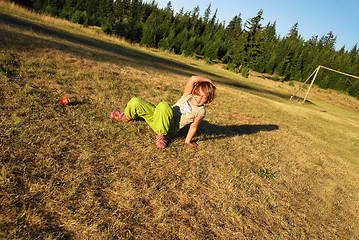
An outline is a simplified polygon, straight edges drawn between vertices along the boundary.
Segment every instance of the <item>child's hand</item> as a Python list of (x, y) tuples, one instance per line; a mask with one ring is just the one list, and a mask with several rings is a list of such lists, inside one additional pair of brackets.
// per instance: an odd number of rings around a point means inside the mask
[(198, 144), (195, 142), (191, 142), (187, 143), (186, 141), (186, 144), (192, 147), (198, 147)]

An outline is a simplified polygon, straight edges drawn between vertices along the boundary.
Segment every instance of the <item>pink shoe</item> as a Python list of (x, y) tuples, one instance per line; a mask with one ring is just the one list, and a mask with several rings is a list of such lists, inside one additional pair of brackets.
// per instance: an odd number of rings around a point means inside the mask
[(156, 137), (156, 147), (163, 149), (167, 147), (167, 145), (166, 136), (163, 134), (158, 134)]
[(116, 110), (112, 112), (111, 111), (110, 118), (114, 119), (118, 121), (125, 122), (133, 122), (133, 120), (129, 119), (127, 119), (126, 115), (122, 112), (120, 112)]

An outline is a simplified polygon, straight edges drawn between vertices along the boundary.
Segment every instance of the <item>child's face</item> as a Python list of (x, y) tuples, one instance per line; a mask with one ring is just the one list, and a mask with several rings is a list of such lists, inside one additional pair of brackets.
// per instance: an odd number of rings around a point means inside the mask
[(200, 94), (193, 94), (191, 101), (193, 105), (198, 106), (202, 106), (206, 103), (208, 99), (208, 95), (204, 93), (201, 91), (200, 90)]

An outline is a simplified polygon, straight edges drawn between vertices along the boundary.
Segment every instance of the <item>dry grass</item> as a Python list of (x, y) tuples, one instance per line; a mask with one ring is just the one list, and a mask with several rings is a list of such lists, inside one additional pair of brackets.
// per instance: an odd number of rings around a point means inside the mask
[[(345, 95), (316, 90), (311, 93), (308, 104), (287, 101), (295, 89), (285, 84), (257, 78), (243, 79), (237, 75), (193, 59), (133, 46), (98, 32), (59, 20), (43, 21), (50, 18), (28, 12), (0, 1), (1, 6), (0, 35), (0, 63), (3, 67), (0, 76), (0, 152), (0, 238), (9, 239), (355, 239), (358, 235), (358, 157), (359, 127), (358, 100)], [(218, 86), (218, 98), (209, 106), (208, 115), (197, 137), (200, 146), (196, 149), (185, 146), (183, 136), (173, 139), (167, 149), (161, 150), (154, 146), (154, 135), (144, 122), (120, 124), (109, 119), (109, 112), (115, 108), (122, 108), (133, 95), (141, 96), (155, 103), (164, 100), (172, 103), (180, 96), (184, 84), (190, 74), (200, 74), (213, 78)], [(61, 106), (58, 101), (65, 96), (70, 97), (74, 104), (70, 106)]]

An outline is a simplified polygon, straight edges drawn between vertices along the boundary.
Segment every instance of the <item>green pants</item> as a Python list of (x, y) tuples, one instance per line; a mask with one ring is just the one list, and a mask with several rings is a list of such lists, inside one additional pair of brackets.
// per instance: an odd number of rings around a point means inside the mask
[(165, 102), (160, 103), (156, 106), (140, 98), (134, 97), (128, 102), (124, 112), (128, 119), (135, 119), (138, 117), (142, 117), (146, 121), (156, 134), (162, 134), (172, 136), (176, 133), (175, 120), (173, 115), (173, 111), (169, 103)]

